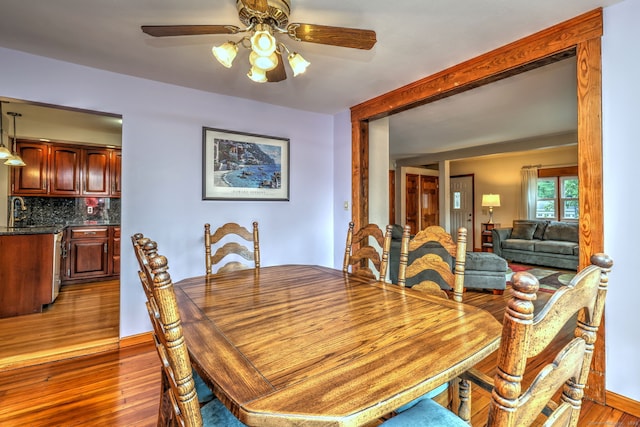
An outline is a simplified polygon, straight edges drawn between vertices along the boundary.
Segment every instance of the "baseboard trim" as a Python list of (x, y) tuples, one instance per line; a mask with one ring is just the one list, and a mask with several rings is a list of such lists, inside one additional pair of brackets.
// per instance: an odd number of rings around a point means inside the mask
[(640, 402), (624, 396), (618, 394), (610, 391), (606, 391), (605, 400), (606, 398), (606, 405), (640, 418)]
[(120, 340), (119, 348), (125, 348), (135, 346), (142, 344), (147, 344), (153, 341), (153, 336), (152, 332), (146, 332), (141, 334), (130, 336), (125, 337)]

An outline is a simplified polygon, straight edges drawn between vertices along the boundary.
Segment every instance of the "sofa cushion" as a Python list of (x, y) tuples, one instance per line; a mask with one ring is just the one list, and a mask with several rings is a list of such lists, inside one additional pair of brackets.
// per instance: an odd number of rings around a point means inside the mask
[(550, 221), (545, 230), (543, 240), (554, 240), (561, 241), (578, 242), (578, 224), (566, 222)]
[(566, 255), (574, 255), (574, 250), (577, 246), (575, 242), (557, 241), (552, 241), (544, 240), (542, 241), (536, 241), (535, 246), (535, 251), (542, 253), (550, 253)]
[(532, 240), (516, 239), (506, 239), (502, 244), (502, 249), (511, 249), (518, 250), (534, 252), (534, 246), (536, 241)]
[(545, 220), (540, 220), (542, 221), (537, 221), (537, 225), (536, 230), (533, 237), (535, 239), (542, 240), (544, 236), (545, 231), (549, 221)]
[(537, 224), (532, 222), (518, 222), (513, 224), (512, 232), (510, 237), (513, 239), (520, 239), (531, 240), (537, 227)]

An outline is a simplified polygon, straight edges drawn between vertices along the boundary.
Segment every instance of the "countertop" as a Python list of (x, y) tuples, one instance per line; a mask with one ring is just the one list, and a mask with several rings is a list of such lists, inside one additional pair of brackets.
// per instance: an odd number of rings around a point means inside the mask
[(103, 226), (119, 226), (119, 223), (110, 223), (99, 221), (96, 222), (92, 221), (88, 221), (84, 222), (42, 226), (34, 226), (0, 227), (0, 235), (8, 235), (41, 234), (54, 234), (62, 231), (67, 227), (80, 227)]

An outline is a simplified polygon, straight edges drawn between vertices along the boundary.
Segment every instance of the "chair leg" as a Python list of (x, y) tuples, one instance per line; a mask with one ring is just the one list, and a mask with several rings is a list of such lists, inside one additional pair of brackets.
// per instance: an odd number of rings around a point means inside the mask
[(458, 416), (464, 421), (468, 424), (470, 424), (471, 402), (471, 395), (470, 391), (471, 386), (469, 381), (461, 379), (458, 384), (459, 390), (459, 394), (460, 404), (458, 412)]
[(503, 295), (504, 290), (495, 289), (494, 288), (492, 292), (493, 294), (494, 295)]

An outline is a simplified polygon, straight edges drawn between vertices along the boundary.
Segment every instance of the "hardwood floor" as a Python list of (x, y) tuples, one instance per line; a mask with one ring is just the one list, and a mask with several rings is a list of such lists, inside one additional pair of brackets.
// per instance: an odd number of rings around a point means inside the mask
[(117, 349), (119, 342), (119, 290), (120, 282), (116, 280), (62, 286), (60, 294), (54, 303), (44, 308), (42, 313), (0, 319), (0, 369), (8, 369), (83, 355)]
[[(99, 343), (110, 340), (106, 318), (115, 318), (118, 306), (110, 296), (114, 283), (104, 282), (97, 286), (95, 282), (89, 288), (75, 287), (64, 291), (65, 298), (58, 300), (81, 312), (74, 321), (52, 320), (59, 337), (54, 339), (46, 326), (49, 322), (46, 316), (34, 315), (46, 320), (40, 326), (35, 319), (19, 327), (10, 328), (8, 322), (0, 323), (3, 347), (0, 351), (0, 359), (5, 364), (0, 370), (0, 426), (156, 426), (160, 383), (160, 368), (157, 356), (151, 343), (128, 348), (106, 351), (96, 354), (30, 366), (36, 358), (32, 356), (29, 363), (19, 362), (19, 347), (25, 345), (29, 353), (43, 356), (42, 360), (51, 359), (55, 353), (51, 347), (55, 339), (77, 343), (75, 327), (78, 335), (91, 336), (95, 331), (96, 339), (88, 341)], [(615, 409), (585, 401), (579, 425), (640, 426), (640, 419)], [(501, 320), (508, 292), (501, 296), (478, 292), (466, 292), (464, 298), (467, 303), (484, 308)], [(482, 425), (486, 418), (489, 394), (473, 386), (472, 397), (472, 425)], [(492, 355), (478, 366), (485, 372), (492, 374), (496, 355)], [(557, 347), (567, 340), (573, 331), (567, 328), (557, 340)], [(552, 295), (540, 293), (536, 306), (542, 305)], [(39, 338), (49, 342), (49, 347), (29, 343)], [(93, 304), (89, 310), (82, 309), (90, 300)], [(77, 356), (77, 350), (63, 352)], [(107, 313), (106, 307), (111, 307), (112, 313)], [(100, 314), (87, 313), (100, 310)], [(13, 355), (6, 349), (12, 348)]]

